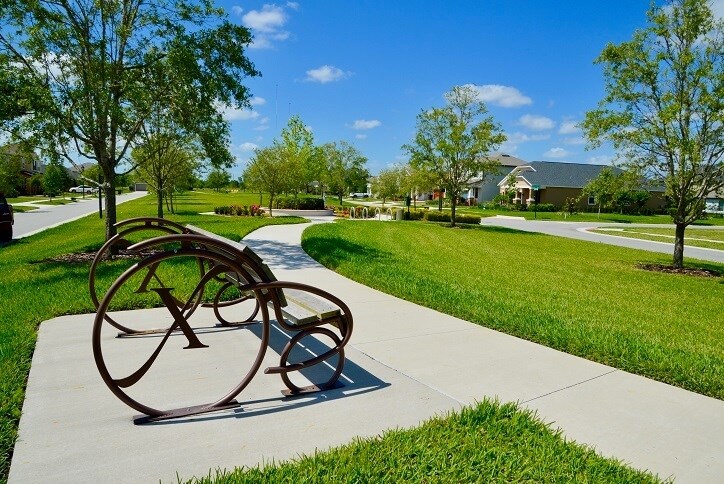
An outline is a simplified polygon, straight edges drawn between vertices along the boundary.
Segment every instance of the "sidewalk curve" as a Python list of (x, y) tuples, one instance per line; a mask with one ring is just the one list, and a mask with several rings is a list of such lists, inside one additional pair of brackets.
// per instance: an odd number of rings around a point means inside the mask
[[(93, 315), (67, 316), (44, 322), (40, 327), (9, 482), (64, 481), (176, 481), (176, 472), (182, 478), (206, 475), (210, 469), (225, 468), (287, 458), (351, 441), (355, 436), (374, 436), (389, 428), (413, 426), (431, 416), (493, 396), (536, 410), (543, 420), (561, 428), (567, 438), (595, 447), (599, 452), (681, 482), (718, 482), (724, 474), (724, 402), (567, 354), (431, 310), (374, 290), (330, 271), (307, 256), (300, 247), (301, 234), (307, 225), (266, 226), (247, 236), (245, 242), (264, 258), (278, 279), (302, 282), (320, 287), (340, 297), (349, 305), (356, 322), (344, 374), (345, 387), (301, 399), (279, 399), (281, 384), (276, 376), (259, 374), (239, 396), (242, 408), (170, 423), (138, 427), (131, 424), (132, 411), (117, 400), (103, 384), (94, 365), (90, 345), (90, 331)], [(138, 317), (161, 317), (152, 310), (145, 310)], [(270, 350), (265, 359), (274, 362), (277, 356)]]

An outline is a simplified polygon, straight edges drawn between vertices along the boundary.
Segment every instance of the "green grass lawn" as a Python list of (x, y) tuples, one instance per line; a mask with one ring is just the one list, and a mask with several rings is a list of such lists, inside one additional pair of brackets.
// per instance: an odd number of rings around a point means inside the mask
[[(669, 263), (670, 256), (494, 227), (455, 229), (427, 223), (338, 222), (310, 227), (303, 235), (303, 247), (313, 257), (341, 274), (383, 291), (460, 318), (596, 361), (724, 400), (724, 317), (721, 310), (724, 299), (724, 280), (644, 271), (635, 267), (637, 263)], [(724, 272), (724, 264), (696, 264)]]
[[(631, 238), (670, 243), (673, 247), (675, 233), (674, 229), (660, 228), (622, 228), (612, 229), (602, 228), (591, 231), (598, 233), (609, 235)], [(724, 250), (724, 230), (712, 230), (692, 228), (688, 228), (685, 232), (685, 246), (689, 246), (706, 248)]]
[(439, 482), (443, 483), (476, 482), (508, 483), (513, 482), (572, 482), (637, 483), (660, 482), (658, 478), (648, 473), (633, 470), (612, 459), (606, 459), (587, 448), (564, 440), (561, 435), (543, 424), (528, 411), (519, 410), (515, 405), (484, 401), (475, 407), (463, 409), (450, 415), (431, 419), (418, 428), (391, 430), (380, 437), (356, 440), (346, 445), (286, 462), (248, 469), (238, 469), (232, 472), (220, 471), (205, 478), (187, 481), (205, 483), (311, 482), (316, 483), (361, 482)]
[[(643, 224), (672, 224), (671, 216), (667, 215), (651, 215), (647, 216), (639, 215), (628, 215), (612, 213), (601, 213), (600, 216), (596, 213), (579, 213), (572, 215), (568, 215), (561, 212), (508, 211), (498, 210), (490, 210), (473, 207), (461, 206), (456, 210), (461, 213), (465, 213), (477, 215), (483, 217), (487, 217), (499, 215), (507, 216), (522, 217), (528, 220), (543, 220), (577, 222), (590, 222), (613, 223), (632, 224), (636, 223)], [(724, 226), (724, 218), (711, 218), (698, 220), (694, 225), (714, 226)], [(430, 210), (436, 210), (436, 207), (430, 207)], [(448, 208), (442, 210), (450, 210)]]
[[(43, 321), (61, 315), (94, 312), (87, 288), (89, 263), (72, 264), (56, 262), (42, 262), (47, 258), (74, 252), (97, 250), (103, 244), (104, 222), (94, 214), (83, 219), (51, 229), (0, 248), (0, 284), (3, 302), (0, 306), (0, 407), (0, 482), (6, 479), (24, 396), (24, 390), (36, 338), (37, 325)], [(177, 214), (167, 218), (182, 223), (190, 223), (236, 240), (263, 225), (285, 223), (298, 223), (302, 218), (248, 218), (209, 216), (198, 216), (199, 212), (213, 211), (214, 205), (249, 204), (247, 194), (198, 193), (190, 192), (177, 199)], [(118, 205), (118, 219), (156, 215), (155, 199), (149, 196), (138, 200)], [(99, 271), (99, 286), (108, 286), (115, 271)], [(129, 261), (112, 263), (117, 266), (129, 265)]]

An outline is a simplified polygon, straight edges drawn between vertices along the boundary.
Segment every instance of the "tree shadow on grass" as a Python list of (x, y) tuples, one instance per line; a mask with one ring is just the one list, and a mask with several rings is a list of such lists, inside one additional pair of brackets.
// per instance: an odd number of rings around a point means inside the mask
[(353, 259), (362, 259), (370, 261), (377, 260), (388, 260), (394, 257), (392, 253), (375, 248), (354, 243), (347, 240), (335, 237), (313, 237), (304, 238), (302, 245), (303, 249), (313, 258), (317, 260), (325, 266), (331, 269), (336, 269), (341, 261)]

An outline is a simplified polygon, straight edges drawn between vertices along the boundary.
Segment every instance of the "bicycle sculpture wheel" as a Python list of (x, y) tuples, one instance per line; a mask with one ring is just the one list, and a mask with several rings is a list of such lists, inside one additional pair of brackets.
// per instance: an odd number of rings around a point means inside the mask
[[(248, 385), (262, 363), (269, 340), (269, 317), (267, 305), (276, 296), (270, 291), (255, 290), (253, 283), (240, 289), (241, 296), (233, 298), (227, 307), (240, 315), (262, 311), (260, 321), (236, 326), (230, 325), (220, 328), (216, 325), (220, 306), (231, 283), (254, 281), (243, 260), (235, 260), (221, 253), (182, 243), (179, 248), (150, 254), (126, 270), (112, 285), (99, 303), (92, 334), (92, 342), (95, 361), (104, 382), (117, 397), (134, 409), (147, 416), (136, 421), (158, 420), (202, 413), (238, 406), (234, 398)], [(116, 337), (118, 326), (125, 327), (129, 336), (121, 338)]]

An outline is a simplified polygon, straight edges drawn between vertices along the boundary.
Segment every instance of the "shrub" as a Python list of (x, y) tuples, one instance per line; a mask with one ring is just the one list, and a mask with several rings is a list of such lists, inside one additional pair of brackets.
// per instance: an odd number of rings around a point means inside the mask
[(280, 196), (274, 200), (274, 208), (279, 209), (311, 210), (324, 210), (324, 200), (319, 197), (308, 197), (302, 196), (298, 197)]
[(429, 211), (425, 213), (424, 220), (432, 222), (451, 222), (450, 214), (446, 212), (433, 211)]
[(529, 211), (546, 212), (555, 212), (557, 211), (556, 207), (552, 204), (548, 203), (543, 203), (545, 204), (539, 204), (538, 203), (537, 208), (535, 204), (531, 204), (528, 208)]
[(456, 217), (456, 221), (457, 223), (468, 224), (480, 224), (481, 220), (481, 216), (467, 215), (457, 215)]
[(411, 212), (404, 211), (403, 214), (403, 220), (422, 220), (424, 217), (425, 213), (429, 213), (430, 212), (416, 211), (409, 211)]
[(246, 206), (233, 205), (229, 206), (214, 207), (214, 213), (221, 215), (234, 216), (257, 216), (261, 217), (264, 216), (265, 211), (257, 205)]

